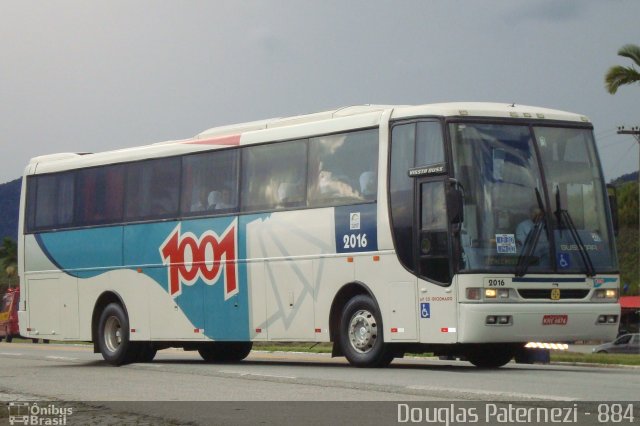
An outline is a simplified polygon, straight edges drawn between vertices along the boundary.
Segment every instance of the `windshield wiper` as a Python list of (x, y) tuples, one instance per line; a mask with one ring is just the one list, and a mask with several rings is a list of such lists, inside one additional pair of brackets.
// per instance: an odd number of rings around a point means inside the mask
[(581, 239), (573, 221), (568, 211), (561, 208), (560, 193), (557, 185), (555, 194), (556, 198), (556, 209), (555, 213), (559, 226), (560, 230), (562, 230), (563, 224), (569, 229), (570, 233), (578, 248), (581, 258), (586, 269), (587, 276), (591, 277), (596, 275), (595, 268), (584, 244)]
[(516, 276), (521, 277), (525, 275), (533, 257), (533, 254), (537, 245), (542, 231), (546, 223), (546, 216), (540, 193), (537, 187), (535, 188), (536, 198), (541, 214), (534, 218), (534, 226), (525, 239), (520, 256), (518, 258), (518, 262), (516, 268)]

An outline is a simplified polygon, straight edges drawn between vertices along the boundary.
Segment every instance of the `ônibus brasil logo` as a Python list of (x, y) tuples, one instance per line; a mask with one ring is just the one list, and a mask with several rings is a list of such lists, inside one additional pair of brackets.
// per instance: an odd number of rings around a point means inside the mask
[(160, 252), (164, 265), (168, 265), (169, 294), (174, 298), (182, 294), (182, 284), (192, 286), (201, 278), (207, 285), (214, 285), (223, 273), (224, 277), (224, 294), (225, 300), (238, 293), (237, 272), (237, 218), (227, 228), (220, 236), (210, 230), (203, 233), (199, 238), (191, 232), (181, 233), (181, 223), (178, 224), (160, 247)]

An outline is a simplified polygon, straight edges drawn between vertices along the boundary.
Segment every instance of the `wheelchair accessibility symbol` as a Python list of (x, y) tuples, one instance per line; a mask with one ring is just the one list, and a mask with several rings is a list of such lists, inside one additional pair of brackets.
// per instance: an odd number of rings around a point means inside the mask
[(558, 262), (557, 262), (560, 269), (566, 269), (571, 267), (571, 259), (569, 253), (560, 252), (559, 254), (558, 252)]
[(430, 318), (430, 303), (422, 303), (420, 304), (421, 318)]

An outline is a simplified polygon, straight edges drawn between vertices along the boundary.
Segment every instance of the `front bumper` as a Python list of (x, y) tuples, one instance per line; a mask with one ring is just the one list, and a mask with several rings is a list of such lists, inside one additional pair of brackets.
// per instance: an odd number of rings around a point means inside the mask
[[(459, 313), (459, 324), (458, 343), (514, 342), (527, 342), (531, 341), (562, 342), (581, 340), (612, 340), (617, 336), (620, 314), (620, 305), (616, 303), (552, 303), (548, 304), (506, 303), (461, 303)], [(511, 316), (512, 320), (509, 325), (486, 325), (486, 318), (491, 315)], [(618, 319), (617, 323), (598, 324), (599, 315), (617, 315)], [(564, 318), (566, 321), (557, 321), (551, 324), (545, 325), (544, 317)]]

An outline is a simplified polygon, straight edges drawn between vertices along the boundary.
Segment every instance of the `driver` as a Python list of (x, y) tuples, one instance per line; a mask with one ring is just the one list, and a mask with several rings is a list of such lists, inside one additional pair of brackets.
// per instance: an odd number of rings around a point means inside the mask
[[(533, 230), (536, 222), (541, 220), (544, 214), (537, 205), (530, 208), (530, 217), (526, 219), (516, 226), (516, 241), (517, 245), (521, 248), (523, 247), (528, 236)], [(542, 240), (542, 233), (540, 237)]]

